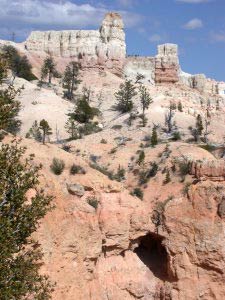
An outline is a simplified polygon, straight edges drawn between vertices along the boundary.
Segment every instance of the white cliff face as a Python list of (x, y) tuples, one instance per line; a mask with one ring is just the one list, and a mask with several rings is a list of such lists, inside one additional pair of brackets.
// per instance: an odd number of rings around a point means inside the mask
[(124, 26), (121, 16), (115, 13), (108, 13), (104, 19), (101, 28), (98, 30), (77, 30), (55, 31), (47, 31), (45, 32), (35, 31), (31, 33), (25, 44), (26, 49), (30, 52), (43, 52), (50, 55), (58, 57), (71, 58), (80, 62), (83, 67), (93, 67), (102, 66), (116, 71), (122, 69), (126, 55), (126, 50)]

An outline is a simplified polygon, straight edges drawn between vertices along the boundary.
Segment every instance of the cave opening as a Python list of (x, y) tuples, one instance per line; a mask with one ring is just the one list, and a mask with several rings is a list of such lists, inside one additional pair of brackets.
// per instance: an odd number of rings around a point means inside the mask
[(163, 281), (167, 281), (171, 282), (172, 280), (171, 276), (169, 274), (168, 265), (169, 267), (168, 259), (168, 255), (165, 247), (162, 242), (163, 242), (163, 238), (159, 236), (156, 234), (151, 233), (139, 239), (139, 245), (134, 251), (138, 256), (140, 259), (149, 269), (156, 277)]

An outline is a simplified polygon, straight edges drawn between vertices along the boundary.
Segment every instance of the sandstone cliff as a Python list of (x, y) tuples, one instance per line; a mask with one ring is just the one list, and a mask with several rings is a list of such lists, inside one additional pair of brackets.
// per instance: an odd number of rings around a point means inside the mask
[(122, 69), (126, 54), (126, 50), (124, 26), (121, 16), (116, 13), (107, 13), (99, 30), (80, 30), (58, 31), (36, 31), (32, 32), (25, 43), (25, 48), (32, 53), (45, 53), (56, 57), (69, 58), (79, 61), (83, 68), (105, 67), (117, 72)]

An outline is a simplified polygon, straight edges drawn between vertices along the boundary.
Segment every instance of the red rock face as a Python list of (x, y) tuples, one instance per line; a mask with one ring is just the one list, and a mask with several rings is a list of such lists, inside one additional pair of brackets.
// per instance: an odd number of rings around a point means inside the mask
[(212, 161), (207, 160), (206, 161), (194, 162), (192, 163), (191, 170), (191, 174), (195, 176), (198, 179), (204, 180), (209, 179), (213, 181), (224, 181), (225, 179), (225, 161), (223, 160), (210, 160)]

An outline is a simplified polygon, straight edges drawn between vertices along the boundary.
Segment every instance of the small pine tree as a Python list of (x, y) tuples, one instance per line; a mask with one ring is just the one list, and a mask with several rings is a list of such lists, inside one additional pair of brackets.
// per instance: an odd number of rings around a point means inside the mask
[(183, 112), (183, 107), (181, 101), (179, 101), (178, 106), (178, 111)]
[(44, 78), (48, 77), (48, 83), (51, 84), (52, 80), (53, 77), (57, 77), (58, 75), (58, 73), (56, 69), (56, 65), (52, 57), (47, 57), (44, 61), (43, 66), (42, 64), (41, 75), (41, 80), (46, 79)]
[(155, 125), (152, 130), (151, 143), (152, 147), (156, 146), (158, 143), (158, 138), (157, 129)]
[(71, 139), (73, 140), (78, 138), (79, 136), (78, 132), (78, 128), (75, 122), (72, 118), (69, 118), (65, 126), (66, 129), (70, 136), (70, 140)]
[(71, 101), (74, 97), (74, 91), (77, 90), (78, 86), (81, 82), (81, 80), (79, 80), (79, 73), (80, 65), (76, 62), (72, 61), (74, 62), (70, 62), (70, 64), (66, 67), (63, 78), (63, 87), (67, 90), (65, 94), (66, 98), (70, 99)]
[(152, 98), (151, 99), (150, 95), (147, 90), (146, 87), (142, 86), (141, 85), (139, 89), (140, 93), (140, 100), (142, 108), (142, 126), (145, 127), (147, 122), (147, 120), (145, 116), (145, 110), (149, 108), (150, 104), (153, 103)]
[[(33, 156), (24, 159), (25, 148), (21, 147), (18, 142), (13, 141), (11, 144), (2, 144), (0, 148), (0, 249), (0, 299), (14, 299), (18, 300), (29, 299), (50, 299), (50, 296), (52, 288), (47, 277), (40, 274), (39, 269), (41, 265), (42, 254), (39, 245), (32, 236), (38, 227), (40, 221), (51, 208), (51, 204), (52, 198), (45, 195), (44, 191), (38, 188), (39, 182), (39, 167), (34, 166)], [(28, 201), (27, 192), (31, 189), (35, 191), (35, 195)]]
[(145, 158), (145, 152), (144, 151), (140, 151), (139, 156), (137, 160), (137, 164), (140, 166), (144, 164)]
[(169, 170), (167, 168), (166, 175), (165, 179), (163, 183), (166, 184), (167, 184), (172, 181), (171, 180), (171, 179)]
[(136, 78), (135, 84), (140, 84), (140, 83), (144, 78), (145, 80), (145, 76), (143, 74), (137, 73)]
[(33, 124), (28, 133), (29, 135), (29, 137), (33, 137), (36, 141), (41, 142), (42, 140), (42, 136), (39, 125), (38, 124), (37, 120), (35, 120)]
[(80, 123), (89, 123), (94, 117), (99, 115), (100, 113), (98, 109), (90, 106), (84, 94), (83, 97), (79, 100), (75, 106), (75, 108), (74, 112), (68, 114), (70, 118), (70, 119), (74, 120)]
[(51, 135), (52, 134), (52, 130), (47, 121), (43, 119), (43, 120), (40, 121), (40, 130), (42, 130), (42, 143), (45, 144), (46, 138), (46, 137)]
[(119, 112), (124, 113), (131, 112), (133, 109), (133, 98), (137, 95), (136, 88), (132, 83), (131, 80), (126, 80), (125, 83), (120, 85), (120, 89), (119, 90), (115, 95), (117, 102), (116, 107), (115, 105), (116, 110), (121, 111)]
[(198, 114), (196, 120), (196, 128), (200, 137), (202, 134), (203, 128), (204, 130), (202, 118), (200, 114)]

